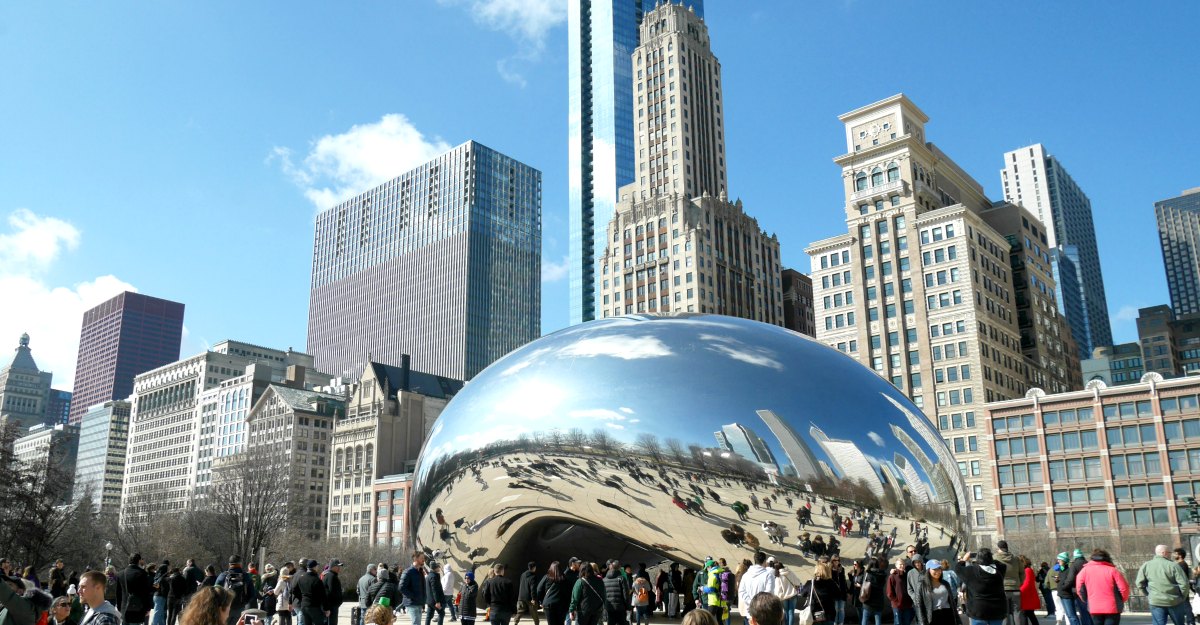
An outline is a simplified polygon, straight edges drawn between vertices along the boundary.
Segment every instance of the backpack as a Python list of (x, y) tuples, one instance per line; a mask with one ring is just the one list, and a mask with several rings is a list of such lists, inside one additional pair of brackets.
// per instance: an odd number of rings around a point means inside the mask
[(732, 573), (726, 569), (722, 571), (718, 574), (719, 586), (719, 598), (723, 601), (728, 601), (731, 597), (733, 593), (734, 577)]
[(648, 604), (650, 599), (649, 594), (647, 587), (643, 585), (638, 589), (637, 594), (637, 601), (642, 605)]
[(869, 575), (864, 575), (864, 576), (859, 595), (859, 602), (865, 603), (869, 601), (871, 595), (872, 585), (871, 580)]
[(240, 606), (244, 604), (245, 600), (245, 576), (241, 569), (230, 569), (226, 571), (223, 586), (227, 590), (233, 594), (233, 606)]

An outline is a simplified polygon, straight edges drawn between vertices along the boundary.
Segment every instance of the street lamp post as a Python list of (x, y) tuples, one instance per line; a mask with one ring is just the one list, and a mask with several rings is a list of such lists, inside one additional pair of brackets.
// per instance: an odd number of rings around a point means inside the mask
[(111, 564), (111, 552), (113, 548), (113, 545), (111, 541), (105, 542), (106, 555), (105, 562), (106, 570)]

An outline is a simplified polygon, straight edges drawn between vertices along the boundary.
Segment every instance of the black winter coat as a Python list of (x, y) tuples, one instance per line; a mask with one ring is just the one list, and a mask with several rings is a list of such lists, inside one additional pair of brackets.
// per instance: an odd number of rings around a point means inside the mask
[(325, 573), (324, 584), (326, 594), (325, 609), (330, 610), (337, 609), (344, 601), (343, 591), (339, 575), (335, 572), (330, 570)]
[(460, 613), (460, 617), (464, 618), (471, 617), (475, 617), (477, 612), (477, 601), (479, 590), (479, 585), (472, 580), (465, 583), (461, 592)]
[(512, 614), (516, 611), (517, 591), (516, 584), (505, 576), (492, 577), (485, 581), (481, 588), (482, 599), (485, 605), (502, 614)]
[(425, 583), (426, 607), (433, 608), (436, 604), (440, 604), (442, 609), (446, 609), (446, 598), (439, 574), (430, 574), (426, 576)]
[(571, 597), (572, 586), (565, 577), (556, 582), (551, 581), (549, 576), (544, 576), (539, 583), (535, 591), (536, 599), (545, 607), (549, 609), (557, 606), (561, 606), (565, 608), (569, 605)]
[(401, 605), (401, 595), (399, 589), (399, 580), (396, 574), (390, 571), (378, 573), (375, 581), (370, 586), (368, 592), (368, 604), (373, 605), (379, 602), (379, 597), (387, 597), (392, 608), (397, 610)]
[(135, 565), (131, 565), (118, 575), (118, 603), (117, 607), (121, 612), (122, 622), (145, 623), (147, 615), (153, 607), (153, 588), (151, 576), (143, 569)]
[(299, 599), (301, 609), (325, 610), (327, 605), (326, 588), (317, 574), (310, 570), (298, 576), (294, 591), (294, 597)]
[(605, 599), (606, 609), (618, 613), (622, 613), (630, 609), (630, 601), (632, 591), (628, 582), (615, 570), (610, 570), (603, 580), (605, 591)]

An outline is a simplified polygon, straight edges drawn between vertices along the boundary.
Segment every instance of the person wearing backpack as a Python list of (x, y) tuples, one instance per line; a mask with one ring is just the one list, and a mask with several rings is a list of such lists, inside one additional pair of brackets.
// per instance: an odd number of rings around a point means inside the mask
[(863, 573), (858, 598), (860, 603), (861, 625), (868, 625), (873, 618), (875, 625), (882, 625), (882, 614), (888, 602), (886, 594), (887, 565), (885, 559), (881, 556), (874, 559), (869, 559), (867, 567)]
[(129, 560), (129, 565), (118, 577), (118, 604), (124, 625), (142, 625), (146, 623), (148, 614), (152, 606), (152, 597), (154, 592), (152, 578), (141, 565), (142, 558), (140, 554), (134, 553)]
[(638, 576), (635, 579), (632, 586), (632, 605), (635, 611), (635, 621), (636, 625), (640, 625), (644, 622), (649, 625), (649, 615), (654, 602), (654, 596), (653, 587), (647, 578)]
[(257, 607), (258, 595), (248, 573), (243, 569), (240, 556), (234, 555), (229, 558), (229, 568), (220, 574), (215, 581), (215, 585), (224, 588), (232, 593), (233, 599), (227, 620), (228, 625), (236, 625), (243, 611), (247, 605)]

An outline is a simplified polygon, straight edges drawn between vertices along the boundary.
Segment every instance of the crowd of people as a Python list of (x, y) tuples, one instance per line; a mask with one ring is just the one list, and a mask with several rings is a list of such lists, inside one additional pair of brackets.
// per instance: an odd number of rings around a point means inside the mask
[[(846, 563), (836, 550), (806, 548), (814, 564), (794, 570), (760, 549), (731, 568), (724, 558), (708, 558), (697, 568), (671, 562), (651, 568), (617, 561), (588, 562), (575, 557), (550, 563), (543, 571), (539, 562), (529, 562), (519, 573), (498, 562), (484, 569), (461, 572), (418, 551), (404, 565), (371, 564), (353, 586), (343, 587), (339, 559), (322, 564), (307, 557), (258, 570), (234, 555), (220, 572), (213, 565), (202, 569), (189, 559), (182, 568), (165, 561), (149, 565), (136, 553), (123, 570), (68, 572), (60, 559), (42, 581), (30, 566), (17, 575), (15, 565), (0, 558), (0, 625), (276, 625), (337, 625), (344, 599), (357, 600), (350, 613), (352, 625), (396, 625), (396, 619), (408, 619), (406, 625), (461, 624), (518, 625), (525, 619), (536, 625), (643, 625), (653, 613), (691, 625), (730, 625), (733, 607), (738, 607), (743, 625), (771, 623), (781, 625), (881, 625), (887, 613), (895, 625), (1039, 625), (1039, 608), (1058, 625), (1117, 625), (1134, 588), (1146, 597), (1155, 625), (1195, 625), (1197, 576), (1188, 567), (1186, 550), (1157, 546), (1154, 556), (1141, 566), (1132, 586), (1105, 550), (1061, 552), (1053, 565), (1013, 553), (1002, 539), (996, 548), (965, 554), (955, 562), (929, 557), (925, 529), (914, 525), (909, 530), (917, 538), (890, 562), (887, 548), (895, 541), (894, 531), (878, 546), (873, 540), (866, 556)], [(874, 518), (847, 516), (834, 522), (847, 533), (870, 526)], [(771, 612), (756, 621), (752, 615), (757, 604)]]

